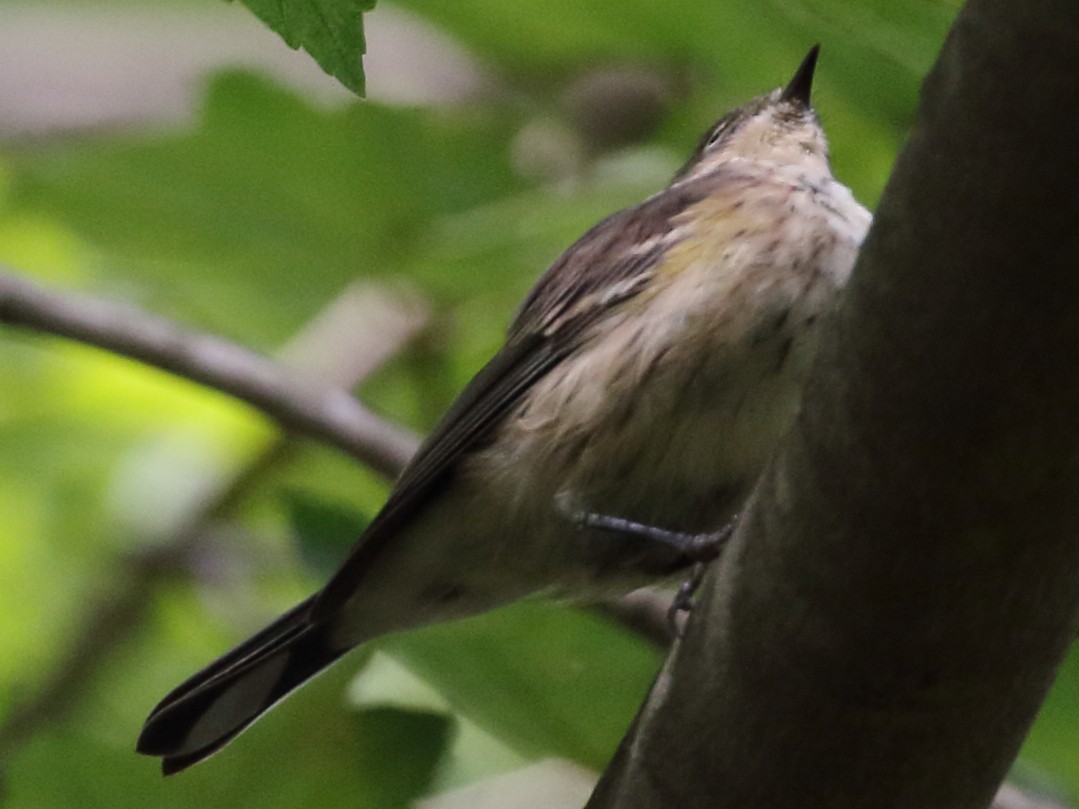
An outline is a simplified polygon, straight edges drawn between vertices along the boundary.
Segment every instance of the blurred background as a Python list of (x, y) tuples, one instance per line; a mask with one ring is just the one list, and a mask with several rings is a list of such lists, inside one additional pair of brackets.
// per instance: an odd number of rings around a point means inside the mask
[[(547, 0), (403, 0), (366, 14), (368, 99), (361, 102), (238, 4), (206, 0), (83, 3), (46, 0), (5, 0), (0, 6), (0, 268), (54, 289), (112, 298), (285, 359), (317, 377), (358, 383), (362, 400), (384, 417), (422, 434), (499, 343), (518, 301), (543, 269), (596, 220), (663, 187), (713, 119), (736, 104), (785, 82), (810, 45), (823, 44), (813, 97), (830, 136), (835, 172), (872, 208), (916, 111), (917, 90), (959, 8), (959, 0)], [(0, 330), (0, 796), (9, 807), (393, 807), (579, 807), (632, 717), (664, 653), (653, 641), (596, 612), (539, 602), (378, 642), (295, 695), (216, 758), (168, 782), (132, 749), (143, 718), (164, 692), (318, 586), (382, 501), (386, 480), (334, 449), (281, 436), (269, 420), (224, 395), (83, 345), (6, 327)], [(1020, 759), (1019, 776), (1059, 794), (1079, 797), (1079, 664), (1067, 663)]]

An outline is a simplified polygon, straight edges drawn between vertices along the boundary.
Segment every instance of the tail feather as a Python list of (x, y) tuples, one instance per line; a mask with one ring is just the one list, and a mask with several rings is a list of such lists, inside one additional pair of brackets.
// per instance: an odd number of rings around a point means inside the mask
[(332, 646), (325, 625), (308, 623), (310, 599), (280, 618), (276, 622), (187, 680), (167, 695), (151, 713), (144, 726), (137, 744), (138, 753), (163, 757), (162, 769), (166, 775), (180, 771), (208, 757), (226, 745), (287, 694), (342, 656), (349, 649)]
[(309, 611), (316, 597), (312, 596), (286, 612), (265, 628), (232, 649), (191, 676), (166, 694), (152, 711), (147, 721), (169, 706), (177, 702), (188, 693), (206, 686), (211, 681), (234, 669), (253, 656), (264, 653), (270, 645), (289, 635), (296, 628), (302, 628), (309, 623)]

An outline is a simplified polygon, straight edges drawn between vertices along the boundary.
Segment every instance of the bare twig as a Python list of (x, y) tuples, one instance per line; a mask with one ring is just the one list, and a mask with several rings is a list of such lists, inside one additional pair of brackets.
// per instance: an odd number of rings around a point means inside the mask
[[(375, 416), (344, 389), (306, 377), (262, 355), (215, 336), (189, 329), (131, 306), (96, 297), (51, 291), (9, 272), (0, 272), (0, 322), (73, 339), (152, 365), (246, 401), (292, 432), (326, 441), (387, 476), (394, 476), (413, 454), (418, 440), (409, 431)], [(376, 338), (373, 330), (368, 337), (392, 344), (394, 339)]]
[[(141, 626), (156, 587), (173, 576), (190, 574), (206, 537), (275, 469), (288, 460), (297, 445), (293, 438), (281, 436), (233, 476), (203, 494), (171, 536), (144, 551), (125, 557), (106, 589), (84, 612), (81, 624), (72, 634), (75, 640), (31, 698), (14, 708), (0, 725), (0, 762), (11, 760), (11, 754), (41, 728), (63, 718), (101, 668)], [(307, 369), (307, 378), (323, 380), (343, 391), (356, 385), (414, 337), (425, 324), (425, 314), (414, 305), (403, 307), (370, 287), (350, 287), (282, 351), (292, 364)], [(39, 317), (51, 315), (59, 325), (83, 322), (71, 312), (72, 300), (58, 301), (45, 293), (44, 308), (38, 307)], [(129, 326), (104, 331), (125, 334), (132, 340), (158, 329), (159, 335), (179, 332), (164, 322), (135, 311), (139, 323), (156, 322), (142, 332)], [(386, 458), (382, 472), (393, 477), (401, 467), (411, 443), (402, 442), (397, 453)], [(244, 351), (212, 337), (207, 343), (224, 349), (225, 354), (242, 359)], [(124, 307), (108, 304), (94, 311), (122, 318), (132, 314)], [(6, 318), (12, 297), (0, 293), (0, 310)], [(9, 280), (0, 275), (0, 289), (7, 293)], [(273, 361), (254, 355), (256, 363), (273, 366)], [(58, 326), (47, 331), (62, 334)], [(287, 372), (275, 368), (274, 374)]]

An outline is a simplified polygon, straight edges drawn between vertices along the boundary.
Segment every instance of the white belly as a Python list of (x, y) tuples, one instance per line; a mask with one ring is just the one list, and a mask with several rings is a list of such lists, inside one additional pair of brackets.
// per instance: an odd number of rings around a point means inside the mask
[(650, 288), (600, 324), (577, 355), (538, 384), (525, 409), (503, 428), (492, 485), (509, 488), (510, 501), (522, 503), (557, 492), (567, 492), (586, 508), (684, 531), (714, 530), (722, 526), (738, 508), (797, 413), (804, 378), (815, 351), (821, 319), (833, 309), (837, 292), (846, 281), (870, 218), (843, 187), (828, 178), (783, 177), (756, 196), (756, 206), (743, 206), (735, 217), (727, 210), (688, 210), (687, 221), (708, 223), (701, 232), (672, 249), (663, 262), (678, 269), (660, 273)]

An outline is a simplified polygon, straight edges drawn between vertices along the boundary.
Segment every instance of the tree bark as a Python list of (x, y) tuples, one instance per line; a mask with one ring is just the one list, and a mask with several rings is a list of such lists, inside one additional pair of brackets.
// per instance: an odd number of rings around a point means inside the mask
[(589, 805), (590, 809), (761, 807), (971, 809), (988, 805), (1014, 757), (1077, 629), (1079, 588), (1079, 5), (1071, 0), (971, 0), (962, 11), (925, 86), (917, 125), (895, 169), (839, 312), (830, 327), (795, 430), (761, 481), (733, 543), (709, 575), (689, 626)]

